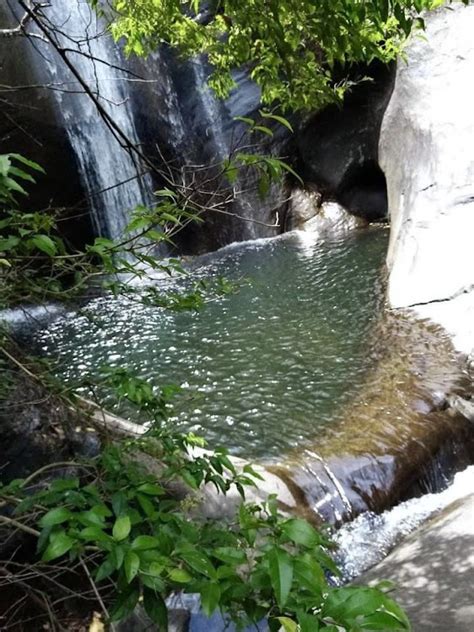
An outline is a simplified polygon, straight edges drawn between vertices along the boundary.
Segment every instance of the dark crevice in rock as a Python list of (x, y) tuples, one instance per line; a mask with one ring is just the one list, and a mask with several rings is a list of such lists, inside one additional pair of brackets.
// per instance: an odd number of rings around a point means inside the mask
[(432, 299), (428, 301), (415, 303), (395, 309), (407, 309), (429, 305), (439, 303), (443, 303), (448, 302), (457, 298), (463, 295), (474, 291), (474, 283), (472, 285), (462, 288), (448, 297), (436, 299)]
[(388, 211), (387, 188), (385, 176), (378, 163), (374, 160), (369, 160), (361, 164), (356, 164), (349, 168), (343, 178), (336, 193), (337, 200), (346, 210), (352, 214), (363, 218), (369, 221), (375, 221), (387, 218)]

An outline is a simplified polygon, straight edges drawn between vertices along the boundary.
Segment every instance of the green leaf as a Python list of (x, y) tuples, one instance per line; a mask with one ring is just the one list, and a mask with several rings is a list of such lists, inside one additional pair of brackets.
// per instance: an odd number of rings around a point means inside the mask
[(34, 170), (42, 173), (46, 173), (45, 171), (40, 165), (35, 162), (30, 160), (19, 154), (15, 153), (10, 153), (9, 156), (19, 162), (29, 167)]
[(110, 614), (111, 621), (118, 621), (125, 618), (132, 613), (138, 602), (140, 594), (139, 587), (135, 584), (133, 584), (124, 591), (118, 594), (118, 598)]
[(216, 571), (210, 561), (204, 553), (197, 551), (187, 551), (182, 553), (181, 554), (181, 558), (192, 568), (202, 574), (212, 578), (216, 577)]
[(158, 539), (154, 537), (145, 535), (142, 535), (135, 538), (131, 546), (133, 550), (147, 550), (157, 548), (161, 545)]
[(245, 551), (231, 547), (219, 547), (213, 551), (213, 556), (222, 561), (231, 564), (243, 564), (247, 561), (247, 557)]
[(220, 600), (221, 596), (221, 590), (219, 584), (215, 583), (209, 583), (204, 585), (200, 592), (201, 596), (201, 604), (204, 612), (207, 616), (211, 616), (216, 610)]
[(146, 587), (143, 592), (143, 602), (144, 608), (147, 614), (154, 623), (159, 626), (159, 629), (164, 631), (168, 630), (168, 613), (166, 605), (161, 595)]
[(57, 508), (51, 510), (40, 519), (39, 524), (42, 528), (61, 524), (65, 522), (71, 518), (73, 514), (69, 510), (65, 508)]
[(281, 116), (270, 113), (260, 110), (259, 113), (263, 118), (265, 118), (273, 120), (279, 123), (285, 127), (291, 132), (293, 133), (294, 131), (291, 125), (287, 119)]
[(32, 183), (36, 183), (33, 177), (29, 174), (22, 170), (16, 167), (12, 166), (10, 168), (10, 174)]
[(298, 612), (298, 623), (300, 628), (300, 632), (318, 632), (320, 628), (319, 621), (318, 617), (313, 615), (301, 612), (302, 613)]
[(286, 603), (291, 590), (293, 578), (293, 564), (290, 555), (282, 549), (276, 547), (271, 549), (267, 555), (269, 563), (269, 567), (271, 584), (273, 589), (279, 606), (283, 608)]
[(141, 494), (137, 494), (137, 500), (143, 512), (148, 518), (152, 517), (155, 513), (155, 507), (152, 501), (145, 495)]
[(147, 495), (156, 496), (161, 496), (166, 493), (163, 487), (159, 485), (150, 483), (145, 483), (138, 487), (137, 491)]
[(99, 567), (96, 572), (95, 577), (95, 581), (98, 583), (102, 581), (111, 575), (116, 570), (114, 561), (110, 555), (105, 560)]
[(11, 178), (7, 177), (6, 176), (3, 180), (2, 184), (6, 187), (7, 190), (9, 190), (20, 193), (26, 197), (27, 193), (16, 181)]
[(410, 628), (406, 623), (402, 623), (399, 619), (389, 612), (377, 612), (358, 621), (358, 624), (361, 629), (368, 630), (384, 631), (387, 630), (396, 630), (400, 631), (405, 630), (409, 630)]
[(284, 534), (293, 542), (306, 547), (307, 548), (313, 548), (318, 545), (321, 541), (320, 535), (318, 533), (308, 522), (302, 519), (298, 519), (291, 519), (282, 524), (281, 528)]
[(183, 584), (188, 583), (192, 580), (192, 576), (186, 569), (176, 568), (169, 571), (169, 576), (172, 581)]
[(235, 116), (233, 120), (237, 121), (242, 122), (252, 127), (255, 125), (255, 121), (251, 118), (242, 116)]
[(87, 527), (80, 531), (79, 536), (83, 539), (87, 541), (94, 542), (111, 542), (110, 536), (103, 531), (99, 526), (92, 525), (92, 526)]
[(259, 179), (258, 184), (258, 190), (259, 196), (261, 200), (264, 200), (268, 193), (270, 188), (270, 180), (267, 174), (263, 172)]
[(112, 549), (111, 553), (111, 557), (114, 561), (115, 567), (118, 571), (121, 568), (124, 561), (125, 554), (125, 550), (123, 546), (116, 546)]
[(50, 486), (51, 491), (60, 492), (71, 490), (79, 488), (80, 482), (78, 478), (60, 478), (53, 481)]
[(129, 516), (123, 516), (118, 518), (115, 523), (113, 529), (113, 536), (116, 541), (121, 541), (127, 538), (131, 530), (131, 522)]
[(137, 574), (140, 566), (140, 560), (137, 554), (132, 551), (126, 553), (124, 560), (124, 569), (127, 580), (129, 584), (131, 583)]
[(298, 632), (298, 627), (297, 623), (293, 620), (288, 618), (289, 617), (278, 617), (279, 622), (283, 628), (284, 632)]
[(73, 546), (75, 542), (63, 531), (50, 534), (49, 544), (42, 557), (42, 561), (48, 562), (60, 557), (69, 551)]
[(127, 496), (121, 491), (112, 494), (112, 507), (115, 514), (118, 517), (125, 513), (128, 507)]
[(321, 595), (327, 588), (327, 583), (323, 569), (320, 565), (311, 555), (308, 554), (294, 560), (294, 578), (298, 585), (310, 591), (314, 594)]
[(7, 177), (8, 174), (10, 170), (11, 165), (11, 161), (9, 155), (7, 154), (2, 154), (4, 155), (0, 155), (0, 174), (3, 178)]
[(0, 240), (0, 252), (5, 252), (11, 250), (15, 248), (19, 245), (20, 241), (19, 237), (13, 236), (9, 236), (9, 237), (1, 239)]
[(253, 129), (253, 131), (258, 131), (265, 134), (266, 135), (272, 137), (274, 135), (272, 130), (265, 126), (256, 125)]

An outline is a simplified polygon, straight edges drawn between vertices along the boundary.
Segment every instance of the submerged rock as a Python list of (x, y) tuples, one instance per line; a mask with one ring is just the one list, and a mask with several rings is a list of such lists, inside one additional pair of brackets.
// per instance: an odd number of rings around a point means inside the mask
[(380, 143), (380, 161), (386, 176), (392, 229), (388, 257), (389, 270), (388, 299), (393, 308), (412, 307), (421, 318), (429, 318), (445, 327), (458, 349), (469, 353), (474, 346), (474, 250), (471, 243), (474, 230), (474, 133), (472, 69), (474, 65), (474, 7), (456, 3), (448, 8), (442, 8), (428, 18), (426, 38), (414, 38), (407, 50), (408, 63), (399, 62), (393, 94), (382, 124)]

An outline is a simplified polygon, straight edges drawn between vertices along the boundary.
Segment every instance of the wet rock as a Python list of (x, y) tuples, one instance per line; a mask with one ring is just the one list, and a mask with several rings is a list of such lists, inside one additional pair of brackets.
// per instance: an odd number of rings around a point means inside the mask
[(345, 210), (342, 206), (335, 202), (327, 202), (322, 204), (315, 215), (300, 226), (300, 230), (314, 234), (323, 237), (340, 237), (355, 229), (364, 227), (368, 224), (363, 218), (352, 215)]
[[(44, 75), (38, 76), (31, 64), (31, 55), (35, 51), (33, 43), (21, 37), (0, 38), (0, 71), (2, 78), (2, 97), (0, 101), (0, 140), (2, 153), (19, 153), (41, 165), (47, 174), (35, 174), (36, 184), (27, 187), (30, 194), (26, 203), (28, 209), (63, 208), (61, 228), (65, 237), (78, 247), (92, 236), (92, 225), (88, 216), (84, 190), (79, 177), (75, 158), (54, 104), (52, 78)], [(7, 3), (0, 3), (0, 21), (5, 29), (16, 22)]]
[[(142, 632), (146, 630), (149, 632), (160, 632), (161, 628), (154, 624), (146, 614), (142, 608), (138, 607), (130, 617), (123, 621), (114, 625), (114, 632)], [(168, 627), (167, 632), (189, 632), (189, 622), (192, 614), (187, 610), (182, 609), (178, 610), (173, 609), (168, 611)]]
[(362, 583), (373, 582), (386, 579), (394, 581), (397, 587), (393, 595), (406, 610), (411, 620), (413, 628), (417, 632), (471, 632), (474, 619), (474, 606), (471, 588), (474, 582), (474, 495), (470, 495), (463, 500), (453, 503), (438, 517), (410, 536), (381, 563), (357, 580)]
[[(192, 616), (189, 628), (189, 632), (237, 632), (238, 628), (218, 613), (209, 618), (202, 614), (196, 614)], [(262, 623), (250, 626), (251, 627), (244, 628), (243, 632), (268, 632), (269, 629), (267, 623), (263, 622)]]
[(472, 68), (474, 64), (474, 7), (456, 3), (448, 8), (443, 8), (428, 17), (426, 38), (414, 37), (406, 52), (409, 63), (399, 62), (394, 91), (383, 121), (380, 142), (380, 163), (387, 179), (390, 217), (392, 226), (388, 260), (389, 271), (388, 300), (394, 308), (413, 306), (418, 315), (438, 322), (450, 332), (458, 349), (468, 353), (474, 348), (474, 252), (471, 238), (474, 231), (474, 121), (472, 115)]
[(454, 414), (459, 413), (468, 420), (474, 423), (474, 402), (463, 398), (458, 396), (453, 396), (448, 398), (448, 404), (451, 410)]

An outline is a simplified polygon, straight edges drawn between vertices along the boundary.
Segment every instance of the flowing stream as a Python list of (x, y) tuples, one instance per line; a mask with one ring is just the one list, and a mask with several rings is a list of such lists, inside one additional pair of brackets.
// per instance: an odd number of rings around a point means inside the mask
[[(382, 305), (381, 275), (388, 234), (385, 229), (370, 229), (339, 239), (323, 241), (303, 233), (289, 233), (283, 237), (236, 244), (194, 260), (189, 267), (190, 279), (213, 279), (223, 276), (242, 285), (236, 294), (214, 298), (202, 311), (173, 313), (128, 300), (105, 297), (93, 300), (82, 310), (59, 317), (45, 329), (34, 333), (35, 344), (43, 354), (56, 361), (58, 374), (70, 384), (79, 384), (88, 373), (97, 374), (101, 366), (125, 366), (156, 385), (178, 384), (182, 389), (170, 421), (179, 430), (191, 430), (204, 436), (212, 447), (223, 443), (235, 453), (251, 457), (275, 458), (317, 436), (321, 428), (331, 423), (340, 406), (354, 395), (374, 360), (371, 354), (371, 332)], [(116, 411), (134, 418), (137, 413), (115, 404), (111, 396), (107, 402)], [(160, 281), (168, 290), (187, 285), (178, 279), (171, 282)]]

